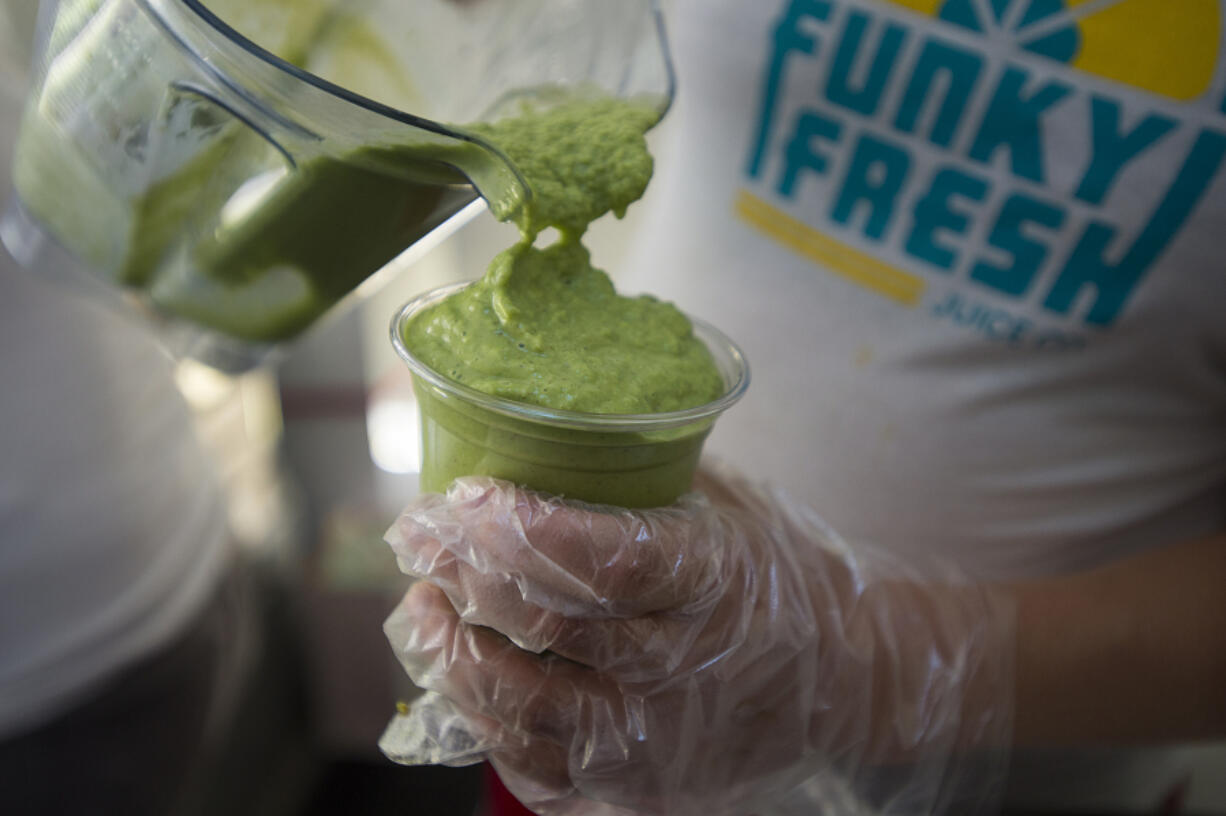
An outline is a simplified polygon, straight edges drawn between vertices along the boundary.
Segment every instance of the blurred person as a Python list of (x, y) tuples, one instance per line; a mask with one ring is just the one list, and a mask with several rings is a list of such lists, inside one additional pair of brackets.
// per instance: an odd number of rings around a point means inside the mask
[[(147, 331), (65, 285), (36, 278), (0, 248), (0, 574), (0, 811), (9, 814), (85, 813), (158, 816), (193, 812), (212, 742), (221, 736), (246, 664), (240, 647), (251, 624), (250, 588), (239, 574), (229, 543), (221, 484), (193, 429), (189, 408), (174, 384), (173, 361), (156, 346)], [(24, 91), (24, 70), (9, 49), (0, 55), (0, 187), (8, 196), (13, 145)], [(6, 30), (4, 40), (25, 42), (31, 32)]]
[(657, 175), (635, 216), (637, 245), (618, 276), (621, 289), (650, 291), (717, 325), (745, 347), (755, 379), (746, 399), (718, 423), (707, 449), (721, 461), (677, 507), (639, 512), (583, 507), (476, 478), (414, 501), (388, 535), (406, 571), (420, 577), (387, 629), (415, 682), (433, 692), (411, 725), (445, 760), (485, 753), (517, 796), (540, 814), (991, 813), (1006, 805), (1026, 811), (1139, 812), (1176, 802), (1190, 771), (1160, 746), (1226, 737), (1226, 282), (1218, 252), (1226, 226), (1226, 77), (1221, 46), (1226, 10), (1220, 0), (1071, 2), (1031, 0), (676, 0), (668, 8), (679, 95), (662, 128)]

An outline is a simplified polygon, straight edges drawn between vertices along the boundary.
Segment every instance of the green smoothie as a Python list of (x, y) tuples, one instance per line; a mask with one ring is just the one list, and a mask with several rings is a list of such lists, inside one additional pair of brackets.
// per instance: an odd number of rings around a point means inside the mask
[[(644, 135), (658, 114), (623, 100), (578, 99), (479, 127), (481, 134), (510, 157), (526, 178), (533, 199), (504, 217), (518, 223), (522, 240), (495, 258), (483, 278), (447, 297), (410, 310), (397, 330), (411, 363), (434, 373), (433, 383), (417, 382), (423, 421), (423, 488), (440, 491), (457, 475), (490, 474), (568, 497), (626, 506), (668, 505), (687, 488), (714, 414), (700, 409), (716, 402), (737, 384), (718, 365), (690, 322), (676, 307), (649, 296), (619, 296), (607, 275), (594, 267), (581, 238), (591, 221), (610, 211), (620, 216), (644, 192), (653, 168)], [(682, 416), (696, 410), (694, 417), (658, 427), (623, 425), (598, 419), (631, 415)], [(561, 237), (551, 246), (536, 248), (535, 239), (545, 227), (556, 227)], [(556, 412), (589, 414), (588, 423)], [(518, 417), (514, 405), (527, 408)]]
[[(46, 231), (98, 273), (166, 313), (239, 340), (265, 344), (292, 338), (377, 270), (477, 197), (473, 184), (492, 163), (480, 148), (405, 128), (404, 143), (339, 151), (311, 143), (292, 159), (192, 83), (169, 80), (191, 74), (162, 31), (135, 4), (95, 0), (63, 0), (51, 27), (46, 73), (31, 96), (15, 150), (14, 181), (21, 202)], [(357, 13), (332, 0), (208, 0), (207, 7), (273, 54), (351, 88), (407, 107), (415, 96), (387, 45)]]
[(716, 399), (690, 409), (652, 414), (580, 413), (553, 409), (482, 393), (425, 365), (404, 345), (416, 318), (462, 297), (471, 287), (445, 287), (417, 298), (403, 309), (393, 325), (393, 343), (413, 372), (421, 419), (422, 459), (420, 483), (423, 490), (441, 493), (456, 476), (488, 475), (568, 498), (627, 507), (668, 506), (689, 488), (705, 439), (718, 416), (741, 396), (748, 382), (744, 363), (734, 345), (711, 327), (696, 322), (693, 328), (709, 351), (722, 386)]
[(144, 287), (152, 301), (163, 310), (243, 340), (270, 343), (294, 337), (367, 278), (475, 198), (475, 191), (458, 171), (406, 149), (368, 148), (342, 159), (322, 157), (299, 167), (295, 172), (278, 174), (248, 213), (202, 233), (187, 255), (166, 261), (167, 240), (192, 219), (190, 211), (177, 212), (211, 188), (207, 182), (192, 187), (181, 175), (151, 190), (138, 210), (145, 228), (155, 223), (165, 228), (140, 230), (125, 271), (124, 285)]
[[(673, 306), (650, 297), (618, 296), (608, 276), (593, 266), (580, 238), (592, 221), (610, 211), (620, 216), (644, 192), (653, 169), (644, 134), (656, 122), (657, 112), (613, 98), (581, 99), (474, 128), (512, 159), (532, 190), (532, 199), (502, 217), (517, 221), (522, 240), (496, 257), (481, 280), (416, 317), (406, 329), (405, 344), (428, 367), (483, 393), (553, 409), (593, 413), (642, 414), (683, 410), (717, 399), (725, 386), (704, 344), (694, 337), (689, 320)], [(537, 249), (533, 241), (546, 227), (557, 227), (561, 238), (551, 246)]]

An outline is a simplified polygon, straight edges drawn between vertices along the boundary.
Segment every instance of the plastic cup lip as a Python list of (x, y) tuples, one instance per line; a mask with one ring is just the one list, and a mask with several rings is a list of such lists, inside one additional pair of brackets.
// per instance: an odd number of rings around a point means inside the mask
[(405, 346), (401, 330), (415, 314), (473, 283), (469, 281), (435, 288), (415, 297), (398, 310), (391, 322), (390, 333), (393, 347), (414, 375), (437, 390), (483, 409), (515, 419), (569, 429), (617, 433), (639, 433), (670, 430), (714, 419), (740, 400), (750, 384), (750, 368), (742, 351), (730, 338), (706, 322), (690, 317), (696, 334), (716, 356), (725, 355), (733, 367), (734, 375), (731, 382), (720, 397), (710, 402), (684, 410), (646, 414), (610, 414), (572, 411), (548, 408), (489, 395), (445, 377), (427, 366)]

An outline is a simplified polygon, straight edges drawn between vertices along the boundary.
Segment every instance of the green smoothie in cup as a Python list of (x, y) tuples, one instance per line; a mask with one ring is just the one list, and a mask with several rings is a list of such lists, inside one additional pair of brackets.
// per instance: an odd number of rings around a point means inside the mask
[[(457, 475), (490, 475), (572, 498), (626, 506), (657, 506), (671, 503), (689, 487), (703, 441), (717, 416), (742, 394), (748, 378), (736, 347), (708, 326), (699, 328), (674, 306), (649, 296), (619, 296), (606, 274), (594, 267), (581, 239), (589, 223), (609, 211), (619, 215), (644, 192), (653, 167), (644, 136), (659, 114), (620, 100), (579, 99), (482, 126), (480, 133), (505, 152), (523, 173), (534, 197), (511, 214), (521, 229), (521, 240), (495, 258), (482, 279), (461, 289), (420, 299), (405, 309), (394, 326), (393, 340), (414, 371), (423, 424), (422, 489), (441, 490)], [(561, 238), (541, 249), (534, 242), (545, 227), (556, 227)]]

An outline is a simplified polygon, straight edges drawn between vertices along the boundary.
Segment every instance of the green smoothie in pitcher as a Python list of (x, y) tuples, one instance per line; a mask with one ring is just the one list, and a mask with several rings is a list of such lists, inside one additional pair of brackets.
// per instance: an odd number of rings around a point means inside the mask
[[(714, 419), (744, 388), (744, 367), (734, 346), (705, 326), (706, 342), (695, 334), (693, 323), (674, 306), (649, 296), (620, 296), (605, 273), (594, 267), (581, 239), (590, 222), (610, 211), (620, 216), (644, 191), (653, 170), (644, 135), (659, 113), (617, 99), (577, 99), (479, 127), (478, 132), (507, 154), (526, 178), (533, 197), (516, 211), (504, 214), (518, 223), (522, 240), (496, 257), (482, 279), (455, 292), (411, 306), (397, 323), (394, 340), (414, 369), (423, 422), (423, 489), (442, 490), (457, 475), (491, 475), (567, 497), (626, 506), (651, 506), (669, 504), (688, 488), (701, 447)], [(545, 227), (556, 227), (560, 239), (542, 249), (534, 243)]]

